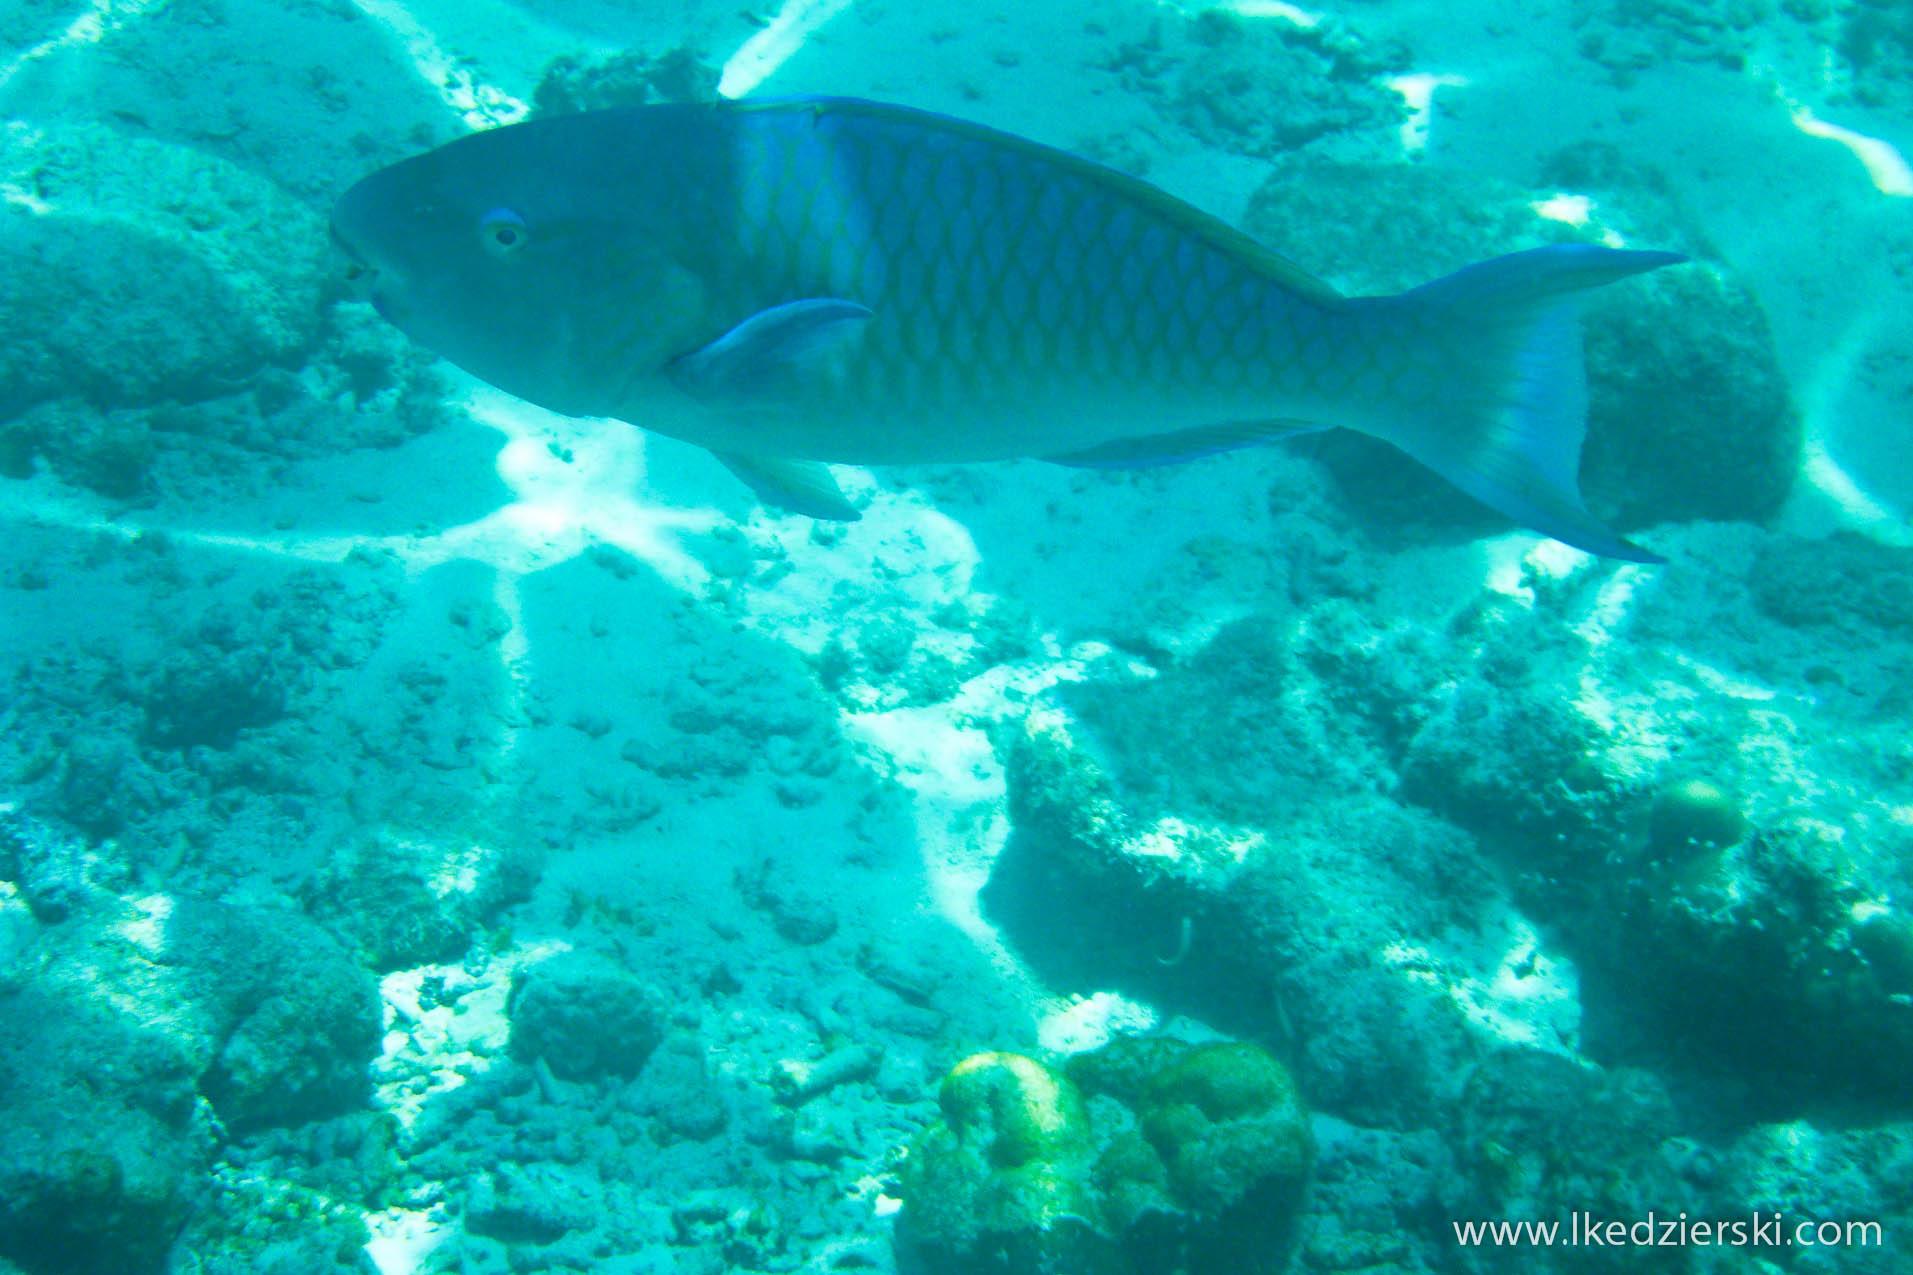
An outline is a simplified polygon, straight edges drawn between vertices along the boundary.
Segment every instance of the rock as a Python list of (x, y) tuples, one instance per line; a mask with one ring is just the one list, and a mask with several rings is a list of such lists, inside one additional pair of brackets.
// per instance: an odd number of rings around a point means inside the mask
[(605, 56), (564, 55), (553, 60), (545, 69), (534, 92), (534, 114), (541, 116), (660, 102), (709, 102), (717, 100), (720, 72), (691, 48), (676, 48), (654, 57), (632, 49)]
[(636, 1076), (662, 1038), (665, 1018), (662, 998), (654, 989), (603, 958), (584, 953), (567, 953), (516, 972), (506, 1008), (512, 1024), (509, 1046), (513, 1057), (526, 1062), (542, 1058), (558, 1078), (585, 1081), (606, 1075)]
[(730, 1112), (723, 1089), (712, 1076), (702, 1047), (693, 1035), (675, 1031), (656, 1049), (631, 1087), (630, 1097), (637, 1110), (656, 1117), (674, 1138), (703, 1142), (716, 1137), (729, 1124)]
[[(1676, 1217), (1683, 1208), (1693, 1210), (1692, 1189), (1676, 1173), (1662, 1146), (1676, 1131), (1676, 1112), (1664, 1085), (1650, 1073), (1626, 1068), (1606, 1069), (1538, 1050), (1509, 1048), (1490, 1055), (1469, 1076), (1458, 1105), (1457, 1157), (1487, 1194), (1484, 1210), (1489, 1216), (1552, 1217), (1583, 1209), (1600, 1218)], [(1634, 1260), (1623, 1255), (1593, 1269), (1619, 1271), (1640, 1269)]]
[[(1294, 1062), (1315, 1099), (1364, 1122), (1426, 1122), (1442, 1107), (1443, 1078), (1475, 1056), (1471, 1027), (1444, 981), (1486, 983), (1494, 973), (1486, 946), (1454, 952), (1441, 979), (1404, 979), (1375, 959), (1380, 952), (1409, 950), (1404, 936), (1436, 934), (1464, 909), (1485, 932), (1506, 932), (1513, 924), (1500, 893), (1472, 889), (1461, 899), (1438, 883), (1454, 872), (1478, 881), (1492, 875), (1466, 836), (1431, 817), (1364, 790), (1358, 767), (1381, 764), (1339, 696), (1333, 715), (1321, 713), (1313, 678), (1292, 671), (1279, 691), (1268, 693), (1268, 659), (1219, 660), (1216, 670), (1199, 678), (1183, 667), (1132, 688), (1105, 687), (1072, 726), (1036, 719), (1001, 735), (1014, 833), (983, 894), (988, 913), (1056, 986), (1083, 994), (1110, 986), (1214, 1020), (1248, 1023), (1279, 1039), (1292, 1015), (1316, 1024)], [(1245, 824), (1214, 817), (1219, 810), (1265, 822)]]
[(1888, 105), (1902, 112), (1913, 106), (1913, 16), (1895, 0), (1860, 0), (1847, 8), (1837, 47), (1853, 74), (1852, 94), (1859, 102), (1871, 106)]
[(801, 1105), (841, 1084), (867, 1079), (874, 1075), (883, 1058), (883, 1049), (872, 1045), (851, 1045), (835, 1051), (816, 1061), (783, 1059), (774, 1068), (771, 1075), (771, 1087), (778, 1101), (791, 1106)]
[(6, 1093), (7, 1119), (0, 1123), (0, 1253), (38, 1275), (141, 1275), (162, 1270), (167, 1249), (185, 1217), (193, 1187), (211, 1163), (216, 1135), (192, 1105), (193, 1085), (203, 1061), (198, 1044), (157, 1017), (151, 1022), (111, 1009), (72, 989), (29, 989), (0, 996), (0, 1012), (8, 1023), (35, 1022), (36, 1030), (0, 1033), (0, 1090)]
[(1819, 541), (1779, 536), (1763, 544), (1747, 577), (1754, 603), (1763, 614), (1793, 628), (1829, 627), (1864, 634), (1869, 628), (1902, 633), (1913, 628), (1913, 552), (1902, 546), (1883, 544), (1856, 533), (1842, 531)]
[(194, 971), (194, 983), (208, 999), (207, 1011), (219, 1043), (199, 1086), (232, 1131), (301, 1123), (346, 1111), (364, 1102), (369, 1094), (367, 1065), (377, 1052), (382, 1012), (375, 983), (326, 932), (296, 913), (254, 910), (197, 902), (182, 904), (173, 915), (171, 930), (174, 958)]
[(772, 863), (767, 858), (749, 869), (739, 869), (733, 878), (747, 905), (768, 913), (778, 934), (789, 942), (803, 946), (812, 946), (826, 941), (837, 932), (838, 920), (835, 910), (824, 896), (800, 882), (787, 879), (774, 872)]
[(593, 1177), (550, 1163), (522, 1165), (508, 1163), (477, 1173), (465, 1198), (465, 1219), (471, 1232), (512, 1243), (550, 1244), (573, 1231), (592, 1229), (603, 1209), (602, 1188)]
[(212, 397), (267, 364), (295, 361), (315, 338), (328, 276), (324, 226), (313, 212), (261, 178), (196, 149), (139, 138), (96, 125), (14, 126), (0, 133), (0, 184), (30, 193), (37, 212), (17, 201), (0, 206), (7, 227), (0, 256), (9, 285), (0, 301), (0, 328), (13, 334), (0, 354), (0, 419), (53, 397), (76, 395), (103, 408)]
[(342, 853), (301, 891), (309, 911), (351, 947), (366, 965), (383, 972), (454, 960), (466, 951), (476, 934), (504, 908), (527, 897), (542, 868), (537, 852), (517, 846), (435, 845), (392, 842), (382, 839), (356, 844)]
[(297, 916), (155, 895), (128, 902), (110, 899), (42, 936), (15, 963), (16, 981), (0, 994), (0, 1018), (36, 1029), (0, 1034), (0, 1090), (7, 1094), (8, 1119), (0, 1124), (0, 1251), (32, 1271), (79, 1275), (130, 1275), (159, 1270), (211, 1160), (220, 1131), (242, 1131), (300, 1122), (348, 1109), (366, 1097), (366, 1065), (377, 1044), (377, 991), (326, 935)]
[(1644, 967), (1657, 970), (1657, 978), (1635, 990), (1657, 1029), (1689, 1051), (1770, 1095), (1846, 1095), (1903, 1103), (1913, 1091), (1913, 1017), (1905, 1003), (1912, 964), (1905, 913), (1867, 900), (1864, 883), (1871, 875), (1842, 843), (1842, 829), (1803, 817), (1760, 829), (1736, 845), (1702, 843), (1615, 884), (1617, 922), (1602, 957), (1618, 985), (1629, 986)]
[(288, 694), (287, 679), (268, 651), (252, 644), (225, 648), (201, 642), (170, 654), (139, 689), (138, 698), (146, 714), (145, 740), (163, 748), (228, 747), (242, 730), (272, 723), (283, 715)]
[(1155, 103), (1165, 116), (1212, 147), (1269, 158), (1338, 132), (1390, 124), (1406, 116), (1404, 102), (1381, 83), (1386, 74), (1406, 67), (1406, 52), (1398, 47), (1366, 45), (1336, 18), (1309, 23), (1253, 22), (1214, 8), (1181, 21), (1152, 22), (1147, 36), (1123, 44), (1108, 64), (1130, 90)]

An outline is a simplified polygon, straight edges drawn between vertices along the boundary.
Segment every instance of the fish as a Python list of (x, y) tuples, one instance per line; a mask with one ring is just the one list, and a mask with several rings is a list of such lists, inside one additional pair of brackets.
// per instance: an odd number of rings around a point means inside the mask
[(707, 448), (769, 504), (824, 520), (858, 518), (828, 467), (1038, 459), (1111, 470), (1175, 463), (1319, 430), (1344, 427), (1388, 442), (1518, 524), (1596, 555), (1643, 563), (1665, 560), (1609, 530), (1586, 509), (1576, 480), (1588, 402), (1576, 303), (1589, 290), (1687, 259), (1678, 253), (1563, 242), (1489, 259), (1395, 296), (1349, 296), (1243, 232), (1133, 176), (994, 128), (908, 107), (833, 96), (634, 106), (547, 117), (474, 133), (363, 176), (337, 199), (329, 224), (378, 312), (413, 340), (500, 390), (563, 415), (614, 418)]

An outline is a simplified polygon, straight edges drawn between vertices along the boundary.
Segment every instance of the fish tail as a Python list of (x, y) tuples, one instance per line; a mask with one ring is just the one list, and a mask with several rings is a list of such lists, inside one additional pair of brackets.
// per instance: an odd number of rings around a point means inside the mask
[(1577, 301), (1582, 293), (1634, 274), (1686, 260), (1669, 252), (1620, 250), (1584, 244), (1559, 244), (1489, 259), (1378, 304), (1396, 327), (1408, 378), (1397, 375), (1396, 419), (1376, 432), (1481, 501), (1525, 526), (1591, 553), (1638, 562), (1659, 562), (1665, 559), (1628, 542), (1601, 524), (1585, 507), (1576, 479), (1588, 408)]

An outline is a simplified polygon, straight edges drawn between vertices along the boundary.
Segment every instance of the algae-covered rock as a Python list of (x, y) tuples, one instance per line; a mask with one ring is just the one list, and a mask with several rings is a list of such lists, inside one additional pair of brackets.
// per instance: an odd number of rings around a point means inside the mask
[(92, 125), (35, 127), (16, 122), (0, 132), (0, 184), (22, 195), (0, 203), (0, 267), (9, 283), (0, 296), (0, 327), (10, 335), (0, 353), (0, 419), (48, 398), (70, 395), (107, 407), (214, 396), (268, 363), (293, 361), (314, 342), (329, 281), (325, 230), (318, 216), (264, 179), (190, 148), (146, 140)]
[(943, 1117), (913, 1144), (900, 1172), (906, 1206), (898, 1242), (919, 1255), (924, 1270), (939, 1275), (1000, 1272), (1004, 1275), (1059, 1269), (1091, 1275), (1116, 1275), (1124, 1269), (1112, 1237), (1101, 1228), (1101, 1212), (1091, 1179), (1091, 1141), (1081, 1098), (1068, 1080), (1031, 1058), (993, 1051), (964, 1059), (947, 1075), (938, 1098)]
[(538, 853), (522, 846), (437, 845), (380, 838), (348, 847), (302, 891), (309, 911), (353, 949), (363, 963), (381, 972), (452, 960), (466, 950), (477, 932), (505, 907), (527, 898), (542, 868)]
[(514, 977), (507, 1009), (512, 1022), (510, 1045), (513, 1056), (525, 1062), (540, 1058), (562, 1079), (586, 1080), (605, 1075), (634, 1076), (663, 1037), (664, 1013), (662, 1001), (656, 990), (603, 958), (583, 953), (570, 953), (520, 969)]
[(1285, 1067), (1264, 1051), (1241, 1042), (1193, 1046), (1165, 1038), (1125, 1038), (1071, 1060), (1065, 1076), (1028, 1057), (995, 1051), (966, 1058), (946, 1076), (939, 1098), (943, 1118), (913, 1144), (904, 1163), (899, 1245), (927, 1272), (1084, 1272), (1088, 1275), (1151, 1275), (1173, 1269), (1196, 1275), (1238, 1275), (1279, 1269), (1314, 1152), (1308, 1122)]
[[(1841, 585), (1888, 581), (1829, 552), (1821, 583), (1795, 542), (1751, 528), (1721, 526), (1695, 532), (1720, 562), (1700, 567), (1713, 579), (1660, 579), (1639, 592), (1613, 631), (1554, 617), (1590, 615), (1605, 573), (1597, 566), (1561, 592), (1537, 575), (1533, 608), (1483, 610), (1464, 639), (1475, 651), (1471, 669), (1440, 687), (1400, 763), (1401, 793), (1471, 830), (1505, 865), (1524, 910), (1551, 926), (1580, 968), (1596, 1054), (1610, 1044), (1704, 1069), (1769, 1102), (1792, 1103), (1840, 1093), (1903, 1102), (1913, 1070), (1913, 1028), (1895, 936), (1908, 846), (1905, 741), (1890, 630), (1872, 618), (1893, 613), (1855, 586), (1842, 610)], [(1786, 560), (1786, 580), (1763, 586), (1757, 565), (1767, 556)], [(1759, 615), (1761, 588), (1772, 587), (1778, 615)], [(1843, 679), (1880, 697), (1827, 693)]]
[(1172, 1037), (1148, 1035), (1126, 1035), (1117, 1037), (1099, 1049), (1073, 1055), (1067, 1062), (1067, 1073), (1085, 1093), (1108, 1095), (1132, 1110), (1139, 1109), (1157, 1080), (1187, 1054), (1189, 1045)]
[(1142, 37), (1123, 43), (1107, 64), (1128, 89), (1154, 102), (1165, 116), (1211, 146), (1257, 156), (1274, 156), (1334, 133), (1394, 124), (1406, 116), (1405, 102), (1381, 81), (1388, 72), (1406, 68), (1407, 52), (1398, 45), (1366, 43), (1337, 18), (1300, 23), (1249, 20), (1213, 8), (1183, 20), (1155, 21)]
[(300, 1123), (345, 1112), (364, 1102), (370, 1093), (367, 1067), (378, 1048), (381, 1006), (373, 979), (321, 928), (297, 914), (192, 902), (177, 908), (171, 930), (174, 959), (190, 970), (218, 1045), (199, 1086), (229, 1129), (237, 1131)]
[(1240, 1042), (1200, 1046), (1154, 1077), (1146, 1093), (1141, 1113), (1143, 1130), (1168, 1167), (1175, 1196), (1201, 1214), (1219, 1216), (1252, 1199), (1264, 1206), (1284, 1196), (1292, 1208), (1314, 1155), (1306, 1115), (1287, 1069), (1263, 1050)]
[(1913, 918), (1896, 911), (1872, 912), (1852, 928), (1852, 945), (1864, 960), (1881, 990), (1890, 996), (1913, 996)]
[(1650, 814), (1650, 846), (1655, 853), (1665, 856), (1703, 847), (1722, 847), (1734, 845), (1746, 835), (1748, 826), (1741, 804), (1732, 794), (1711, 781), (1696, 777), (1666, 785), (1656, 794)]
[(1761, 1093), (1850, 1093), (1902, 1102), (1913, 1089), (1913, 1016), (1905, 1001), (1913, 985), (1913, 947), (1904, 913), (1867, 897), (1860, 855), (1843, 843), (1842, 831), (1807, 819), (1759, 828), (1737, 844), (1700, 844), (1619, 885), (1617, 950), (1606, 959), (1658, 972), (1640, 990), (1664, 1029), (1694, 1054), (1730, 1068)]
[(34, 1027), (0, 1034), (0, 1092), (4, 1092), (8, 1118), (0, 1123), (0, 1252), (36, 1274), (132, 1275), (160, 1269), (223, 1135), (303, 1122), (349, 1109), (366, 1097), (366, 1065), (377, 1044), (377, 990), (322, 932), (296, 915), (154, 895), (128, 901), (108, 899), (41, 937), (20, 957), (0, 1004), (6, 1022)]
[[(1470, 1073), (1457, 1106), (1457, 1154), (1486, 1198), (1481, 1205), (1488, 1216), (1553, 1217), (1584, 1209), (1598, 1218), (1674, 1217), (1692, 1205), (1693, 1186), (1677, 1175), (1668, 1140), (1679, 1130), (1674, 1105), (1661, 1082), (1649, 1073), (1630, 1069), (1608, 1070), (1538, 1049), (1508, 1048), (1490, 1055)], [(1584, 1254), (1588, 1261), (1570, 1269), (1621, 1272), (1649, 1269), (1686, 1269), (1643, 1265), (1642, 1253), (1624, 1246), (1615, 1252)]]
[(0, 1122), (0, 1252), (36, 1275), (140, 1275), (161, 1270), (166, 1250), (185, 1217), (193, 1185), (210, 1164), (216, 1139), (209, 1122), (193, 1109), (193, 1084), (203, 1061), (195, 1040), (161, 1021), (143, 1022), (72, 991), (28, 988), (0, 996), (0, 1012), (9, 1024), (35, 1023), (35, 1029), (0, 1032), (0, 1093), (4, 1093), (8, 1118)]
[(1080, 1097), (1071, 1083), (1034, 1060), (1011, 1053), (992, 1052), (972, 1056), (959, 1063), (945, 1078), (938, 1101), (945, 1121), (963, 1145), (980, 1149), (992, 1164), (1013, 1169), (1035, 1159), (1060, 1160), (1081, 1151), (1087, 1140), (1087, 1124)]
[(1854, 532), (1840, 532), (1821, 540), (1779, 536), (1763, 544), (1747, 577), (1753, 601), (1762, 614), (1796, 629), (1823, 626), (1859, 633), (1872, 629), (1903, 632), (1913, 627), (1913, 552), (1903, 546), (1887, 545)]

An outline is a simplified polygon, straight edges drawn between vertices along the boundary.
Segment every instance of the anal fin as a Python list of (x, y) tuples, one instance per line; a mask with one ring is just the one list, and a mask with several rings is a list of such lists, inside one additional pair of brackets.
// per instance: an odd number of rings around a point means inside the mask
[(843, 494), (827, 465), (819, 462), (763, 458), (714, 451), (715, 456), (764, 502), (788, 511), (814, 518), (835, 521), (858, 521), (862, 514)]
[(1042, 458), (1053, 463), (1081, 468), (1132, 469), (1174, 464), (1305, 433), (1316, 432), (1330, 427), (1308, 421), (1289, 419), (1266, 419), (1262, 420), (1224, 422), (1156, 435), (1116, 440), (1087, 449)]

